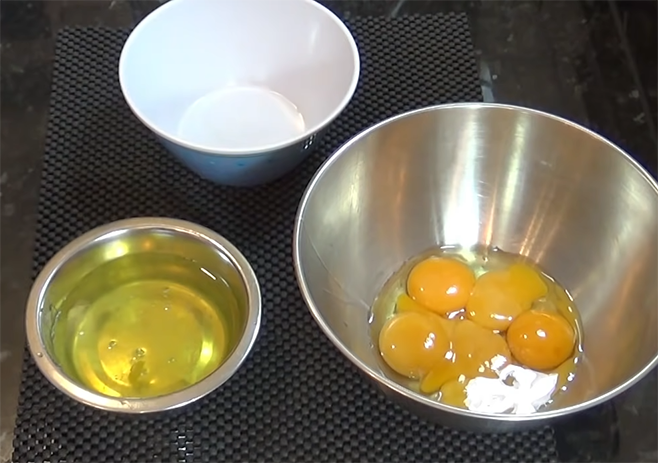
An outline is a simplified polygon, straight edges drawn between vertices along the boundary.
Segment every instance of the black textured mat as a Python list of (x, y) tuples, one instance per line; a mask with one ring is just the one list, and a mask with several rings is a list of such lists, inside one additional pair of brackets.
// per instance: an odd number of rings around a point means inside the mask
[(362, 18), (349, 20), (362, 56), (362, 77), (353, 101), (328, 132), (315, 154), (294, 172), (274, 184), (252, 189), (222, 188), (199, 179), (172, 159), (130, 112), (122, 98), (117, 79), (117, 61), (128, 32), (103, 29), (71, 29), (60, 34), (57, 46), (49, 130), (44, 164), (34, 268), (36, 273), (59, 248), (86, 230), (107, 222), (134, 216), (169, 216), (194, 221), (216, 230), (238, 246), (253, 265), (262, 286), (264, 320), (255, 348), (243, 367), (227, 384), (202, 400), (183, 409), (155, 416), (124, 416), (101, 412), (78, 404), (57, 391), (42, 376), (28, 356), (25, 362), (14, 444), (14, 461), (91, 461), (95, 462), (198, 461), (331, 461), (483, 461), (557, 461), (552, 429), (490, 436), (454, 431), (420, 420), (392, 404), (371, 386), (322, 334), (307, 311), (296, 286), (291, 255), (293, 221), (300, 195), (316, 169), (333, 150), (359, 131), (380, 120), (408, 110), (432, 104), (480, 99), (480, 87), (465, 15), (438, 15), (384, 19)]

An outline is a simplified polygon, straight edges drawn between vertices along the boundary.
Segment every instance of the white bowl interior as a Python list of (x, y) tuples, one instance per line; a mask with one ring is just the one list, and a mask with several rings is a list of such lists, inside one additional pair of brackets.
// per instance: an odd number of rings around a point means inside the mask
[(205, 151), (234, 152), (266, 150), (287, 145), (311, 135), (335, 118), (352, 96), (359, 75), (359, 57), (353, 38), (343, 23), (327, 9), (311, 0), (171, 0), (142, 21), (127, 40), (121, 57), (119, 75), (125, 98), (138, 117), (157, 134), (184, 146)]

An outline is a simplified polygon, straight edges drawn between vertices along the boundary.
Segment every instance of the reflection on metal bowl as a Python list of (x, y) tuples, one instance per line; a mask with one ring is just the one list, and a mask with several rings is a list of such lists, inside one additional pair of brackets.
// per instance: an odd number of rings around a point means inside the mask
[(257, 337), (261, 316), (261, 301), (259, 285), (251, 266), (233, 245), (213, 231), (189, 222), (163, 218), (137, 218), (114, 222), (89, 231), (68, 244), (48, 262), (35, 281), (27, 303), (26, 322), (28, 345), (37, 366), (50, 382), (73, 399), (96, 408), (126, 413), (147, 413), (177, 408), (201, 398), (226, 382), (244, 362)]
[[(592, 407), (615, 396), (639, 381), (658, 361), (658, 184), (631, 157), (598, 135), (567, 120), (525, 108), (493, 104), (454, 104), (423, 109), (389, 119), (361, 133), (331, 156), (309, 184), (299, 207), (294, 237), (294, 258), (299, 286), (312, 315), (329, 339), (389, 396), (419, 414), (450, 426), (479, 430), (500, 431), (533, 426)], [(483, 414), (443, 405), (403, 387), (382, 373), (368, 334), (368, 310), (384, 283), (404, 262), (430, 248), (444, 244), (468, 247), (480, 243), (530, 257), (572, 293), (583, 321), (585, 361), (579, 371), (580, 380), (557, 402), (533, 415)]]

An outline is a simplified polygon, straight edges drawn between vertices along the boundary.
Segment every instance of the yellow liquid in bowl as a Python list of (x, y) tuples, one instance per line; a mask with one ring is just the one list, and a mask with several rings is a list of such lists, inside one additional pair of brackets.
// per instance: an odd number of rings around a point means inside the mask
[[(526, 257), (479, 245), (470, 249), (448, 246), (429, 250), (405, 263), (384, 285), (372, 306), (370, 329), (373, 347), (379, 355), (382, 373), (415, 392), (419, 392), (446, 404), (465, 408), (465, 384), (475, 377), (497, 378), (496, 371), (510, 363), (547, 374), (556, 373), (559, 377), (548, 407), (570, 389), (574, 381), (581, 378), (579, 367), (584, 359), (582, 343), (583, 337), (579, 313), (567, 290)], [(567, 343), (565, 349), (554, 343), (563, 339), (552, 323), (534, 331), (532, 321), (514, 326), (513, 322), (536, 312), (561, 320), (572, 337), (572, 344)], [(529, 365), (525, 359), (539, 360), (541, 365)], [(516, 358), (515, 353), (525, 351), (526, 359)], [(534, 355), (527, 355), (531, 347)], [(496, 359), (502, 362), (497, 368)]]
[(166, 254), (143, 254), (122, 257), (103, 265), (86, 276), (66, 297), (62, 303), (53, 330), (53, 344), (56, 357), (65, 372), (88, 388), (108, 396), (128, 398), (143, 398), (160, 396), (184, 389), (205, 378), (220, 366), (231, 352), (235, 340), (239, 335), (236, 322), (237, 302), (227, 282), (190, 260)]

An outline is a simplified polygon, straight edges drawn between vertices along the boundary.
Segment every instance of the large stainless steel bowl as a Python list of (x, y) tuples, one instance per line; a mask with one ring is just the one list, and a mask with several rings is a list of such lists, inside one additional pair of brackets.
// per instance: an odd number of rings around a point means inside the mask
[[(325, 163), (310, 182), (299, 207), (294, 237), (294, 260), (300, 289), (313, 317), (336, 347), (389, 395), (417, 413), (451, 426), (482, 430), (506, 430), (529, 426), (581, 411), (609, 399), (635, 384), (658, 363), (658, 184), (626, 153), (596, 134), (567, 120), (533, 110), (494, 104), (457, 104), (433, 107), (397, 116), (370, 128), (342, 147)], [(576, 383), (555, 407), (527, 416), (481, 414), (440, 404), (400, 386), (382, 373), (368, 334), (368, 310), (385, 281), (408, 259), (438, 244), (472, 245), (481, 243), (531, 257), (570, 291), (580, 311), (584, 328), (585, 363)]]

